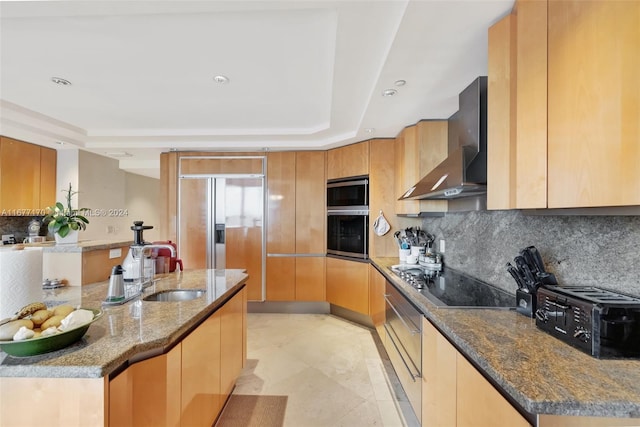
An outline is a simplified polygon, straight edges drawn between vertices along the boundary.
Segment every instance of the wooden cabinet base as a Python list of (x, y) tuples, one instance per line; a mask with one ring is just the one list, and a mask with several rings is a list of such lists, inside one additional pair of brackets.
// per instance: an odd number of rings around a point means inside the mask
[(108, 381), (104, 378), (18, 378), (2, 377), (0, 381), (0, 426), (33, 426), (37, 425), (58, 426), (100, 426), (107, 425)]
[(326, 281), (327, 299), (329, 303), (363, 314), (369, 315), (369, 286), (368, 282), (369, 276), (368, 267), (368, 263), (359, 262), (327, 257), (326, 262)]

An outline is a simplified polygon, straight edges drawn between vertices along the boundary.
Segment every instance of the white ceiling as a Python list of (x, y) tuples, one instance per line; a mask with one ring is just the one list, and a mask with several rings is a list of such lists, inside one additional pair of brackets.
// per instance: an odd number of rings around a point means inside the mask
[[(119, 159), (122, 170), (159, 177), (159, 153), (171, 150), (240, 150), (325, 149), (375, 137), (395, 137), (403, 127), (421, 119), (447, 118), (457, 110), (457, 94), (476, 77), (487, 73), (487, 28), (511, 10), (514, 0), (370, 1), (111, 1), (4, 1), (0, 3), (0, 134), (60, 149), (78, 148)], [(60, 77), (72, 82), (69, 86), (55, 85), (50, 78)], [(230, 78), (226, 85), (214, 82), (216, 74)], [(396, 96), (381, 97), (382, 90), (396, 88)], [(395, 86), (396, 80), (406, 80), (405, 86)], [(116, 157), (124, 152), (130, 157)]]

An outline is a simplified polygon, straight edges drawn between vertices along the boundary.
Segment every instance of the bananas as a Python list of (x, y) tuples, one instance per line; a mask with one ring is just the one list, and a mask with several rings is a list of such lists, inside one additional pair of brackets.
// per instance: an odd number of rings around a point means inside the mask
[(35, 302), (37, 303), (32, 303), (25, 306), (20, 310), (17, 312), (15, 318), (17, 319), (21, 319), (31, 315), (32, 314), (40, 310), (45, 310), (48, 308), (47, 307), (44, 303), (40, 302)]

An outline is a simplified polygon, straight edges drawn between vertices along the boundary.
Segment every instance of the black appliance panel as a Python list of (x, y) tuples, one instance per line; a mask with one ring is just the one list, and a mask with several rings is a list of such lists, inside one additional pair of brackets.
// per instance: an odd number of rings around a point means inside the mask
[(368, 259), (368, 236), (369, 220), (368, 211), (329, 211), (327, 219), (327, 254), (363, 259)]
[(368, 177), (356, 177), (343, 180), (336, 180), (328, 181), (327, 186), (327, 206), (329, 210), (334, 209), (360, 209), (358, 210), (368, 209), (369, 198), (368, 191)]

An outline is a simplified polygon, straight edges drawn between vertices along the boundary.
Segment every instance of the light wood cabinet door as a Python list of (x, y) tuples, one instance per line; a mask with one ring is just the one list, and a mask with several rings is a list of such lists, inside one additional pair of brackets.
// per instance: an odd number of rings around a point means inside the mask
[(266, 301), (294, 301), (296, 298), (296, 257), (292, 256), (267, 256), (266, 261)]
[(304, 257), (300, 256), (295, 258), (295, 300), (300, 301), (326, 301), (325, 272), (325, 256), (313, 257)]
[(514, 427), (531, 427), (529, 423), (488, 381), (459, 353), (456, 358), (456, 401), (456, 426), (461, 427), (507, 426)]
[(220, 343), (221, 335), (221, 315), (217, 311), (182, 341), (181, 420), (181, 426), (211, 426), (222, 408), (223, 402), (220, 388), (221, 364), (221, 350)]
[(56, 150), (43, 147), (40, 147), (40, 199), (38, 207), (43, 209), (56, 203), (58, 188), (56, 180), (57, 172), (57, 152)]
[(489, 29), (488, 86), (488, 108), (487, 125), (488, 141), (487, 178), (488, 182), (487, 197), (487, 209), (547, 208), (547, 0), (518, 0), (512, 13), (498, 22)]
[[(167, 353), (133, 364), (111, 382), (110, 396), (120, 394), (112, 402), (110, 398), (110, 420), (109, 425), (114, 426), (180, 426), (181, 382), (181, 348), (180, 344)], [(129, 403), (123, 398), (122, 393), (129, 393)], [(119, 380), (122, 375), (126, 376)]]
[(54, 378), (22, 377), (0, 377), (0, 426), (107, 426), (108, 416), (106, 402), (108, 390), (108, 381), (104, 378)]
[(43, 208), (40, 204), (40, 147), (36, 145), (1, 136), (0, 141), (0, 210), (6, 210), (8, 215), (23, 215), (20, 212)]
[(456, 369), (456, 360), (458, 352), (436, 329), (427, 319), (422, 317), (422, 427), (447, 427), (456, 425)]
[(640, 98), (640, 1), (606, 1), (550, 0), (548, 13), (549, 59), (548, 173), (549, 179), (548, 204), (550, 208), (640, 205), (640, 199)]
[(294, 254), (296, 249), (296, 152), (269, 152), (267, 158), (267, 253), (284, 254)]
[(383, 341), (385, 336), (384, 323), (386, 318), (385, 311), (385, 302), (384, 297), (385, 291), (386, 279), (373, 265), (369, 265), (369, 316), (370, 316), (378, 334)]
[(178, 242), (177, 233), (178, 228), (177, 224), (178, 204), (178, 161), (179, 157), (177, 152), (171, 152), (169, 153), (161, 153), (160, 158), (160, 201), (161, 205), (160, 216), (159, 235), (164, 236), (169, 240)]
[(266, 299), (270, 301), (324, 301), (325, 292), (324, 279), (324, 260), (305, 255), (318, 255), (324, 258), (326, 234), (325, 160), (326, 152), (314, 151), (302, 151), (300, 152), (274, 152), (268, 154), (268, 206)]
[(396, 143), (394, 155), (395, 169), (395, 211), (397, 215), (416, 214), (420, 212), (420, 201), (416, 200), (397, 200), (419, 181), (419, 155), (416, 155), (417, 151), (417, 138), (416, 125), (405, 127), (396, 138)]
[(365, 175), (369, 175), (369, 141), (361, 142), (329, 150), (327, 153), (327, 180)]
[(375, 139), (370, 141), (369, 199), (370, 215), (369, 240), (369, 257), (396, 257), (398, 248), (392, 230), (383, 236), (377, 236), (373, 229), (373, 223), (382, 210), (392, 229), (397, 227), (395, 215), (395, 179), (394, 156), (396, 143), (394, 139)]
[(516, 60), (517, 64), (516, 93), (516, 137), (517, 141), (516, 160), (516, 207), (522, 209), (547, 207), (547, 53), (547, 1), (533, 0), (519, 0), (516, 5)]
[[(406, 127), (396, 140), (395, 161), (395, 174), (396, 199), (400, 198), (420, 180), (446, 158), (448, 154), (448, 122), (444, 120), (424, 120), (412, 126)], [(447, 210), (447, 200), (396, 200), (396, 214), (403, 215), (415, 215), (421, 212), (443, 212)]]
[(236, 380), (240, 374), (244, 363), (244, 344), (243, 342), (244, 330), (246, 326), (243, 322), (247, 304), (243, 304), (244, 300), (245, 287), (232, 298), (228, 301), (218, 311), (220, 318), (220, 340), (221, 358), (220, 387), (223, 404), (227, 400), (233, 389)]
[(487, 137), (490, 153), (487, 157), (487, 206), (488, 210), (507, 209), (514, 209), (516, 205), (516, 72), (516, 15), (512, 13), (508, 15), (489, 28), (488, 35), (488, 78), (487, 101)]
[(367, 315), (369, 314), (369, 287), (368, 282), (369, 278), (368, 263), (352, 261), (328, 257), (326, 259), (326, 283), (327, 299), (329, 303), (360, 313)]
[(295, 254), (324, 254), (326, 250), (326, 203), (325, 152), (315, 151), (295, 152), (295, 222), (288, 223), (288, 227), (295, 223)]

